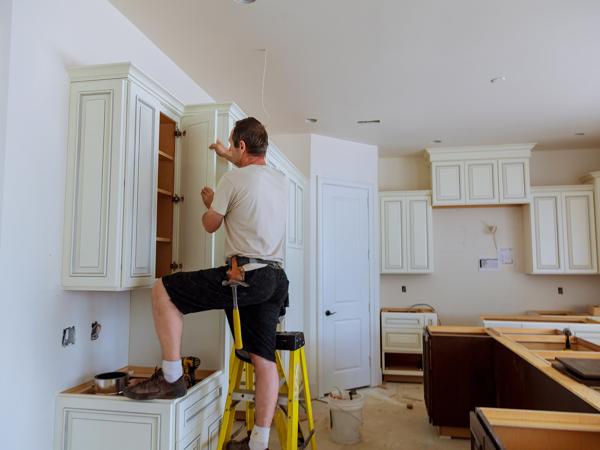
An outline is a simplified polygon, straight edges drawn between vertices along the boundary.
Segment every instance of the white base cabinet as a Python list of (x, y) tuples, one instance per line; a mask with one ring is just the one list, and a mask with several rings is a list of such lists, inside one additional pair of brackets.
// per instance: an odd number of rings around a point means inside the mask
[(406, 273), (428, 273), (433, 271), (433, 241), (431, 195), (430, 191), (400, 191), (396, 192), (380, 192), (381, 256), (381, 274)]
[(425, 327), (439, 324), (437, 314), (433, 312), (409, 312), (409, 308), (384, 308), (381, 312), (381, 358), (383, 375), (407, 376), (411, 377), (422, 376), (423, 331)]
[(426, 148), (431, 164), (432, 182), (432, 200), (433, 206), (520, 204), (528, 203), (530, 198), (529, 191), (530, 180), (529, 169), (529, 162), (531, 154), (532, 144), (518, 144), (516, 145)]
[(80, 393), (60, 393), (56, 400), (55, 439), (54, 450), (97, 450), (116, 449), (139, 450), (216, 450), (222, 411), (223, 389), (222, 384), (223, 373), (219, 371), (190, 388), (184, 397), (172, 400), (134, 401), (121, 396)]
[(525, 208), (524, 217), (526, 244), (526, 259), (528, 272), (532, 274), (594, 274), (598, 272), (597, 255), (595, 212), (593, 190), (593, 186), (587, 185), (578, 186), (552, 186), (532, 188), (532, 203)]

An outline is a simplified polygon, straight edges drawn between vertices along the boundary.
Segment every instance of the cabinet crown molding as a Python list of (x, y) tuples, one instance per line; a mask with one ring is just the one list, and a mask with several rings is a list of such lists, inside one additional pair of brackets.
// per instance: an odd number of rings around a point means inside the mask
[(528, 143), (526, 144), (486, 145), (484, 146), (467, 146), (445, 147), (425, 148), (425, 154), (430, 162), (439, 161), (454, 161), (465, 160), (488, 159), (531, 158), (531, 151), (536, 144), (534, 143)]
[(234, 102), (228, 102), (224, 103), (201, 104), (186, 105), (183, 111), (183, 115), (187, 115), (194, 114), (201, 112), (215, 112), (218, 114), (222, 114), (226, 113), (231, 115), (235, 120), (239, 120), (248, 117), (242, 109)]
[(160, 84), (142, 71), (136, 66), (128, 61), (121, 63), (69, 67), (67, 71), (72, 82), (78, 82), (98, 80), (119, 79), (132, 79), (145, 88), (150, 90), (166, 106), (173, 110), (175, 114), (179, 115), (183, 114), (184, 109), (184, 105), (180, 100), (170, 93)]
[(597, 182), (600, 178), (600, 171), (594, 171), (580, 178), (581, 183), (593, 183)]

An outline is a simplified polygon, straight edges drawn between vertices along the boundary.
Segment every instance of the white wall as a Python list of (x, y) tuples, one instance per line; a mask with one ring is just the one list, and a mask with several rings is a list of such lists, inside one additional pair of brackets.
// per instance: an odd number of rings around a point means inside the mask
[[(12, 0), (0, 0), (0, 186), (3, 186), (4, 172), (5, 144), (6, 144), (6, 118), (8, 89), (9, 65), (10, 55), (10, 43), (12, 15)], [(2, 193), (0, 189), (0, 225), (1, 227), (2, 205)], [(2, 231), (0, 227), (0, 236)]]
[(307, 179), (310, 175), (310, 160), (311, 138), (311, 134), (281, 134), (277, 135), (270, 135), (270, 137), (285, 156), (290, 160)]
[[(307, 252), (310, 263), (309, 280), (309, 288), (310, 296), (307, 305), (305, 319), (305, 326), (307, 330), (307, 354), (311, 380), (316, 380), (319, 337), (317, 333), (317, 321), (320, 314), (317, 303), (317, 241), (317, 179), (322, 177), (336, 180), (367, 184), (372, 186), (374, 193), (374, 200), (371, 211), (374, 226), (371, 232), (374, 245), (371, 261), (371, 275), (373, 282), (372, 297), (372, 308), (378, 311), (379, 289), (377, 281), (379, 272), (378, 217), (376, 198), (378, 182), (378, 150), (376, 146), (363, 144), (317, 135), (311, 135), (310, 162), (310, 216), (309, 234)], [(376, 344), (372, 348), (372, 361), (373, 377), (379, 377), (379, 319), (375, 313), (371, 325), (371, 330), (376, 338)], [(375, 384), (379, 383), (379, 379), (372, 379)]]
[[(3, 364), (0, 373), (0, 383), (4, 388), (3, 395), (4, 413), (0, 422), (0, 449), (51, 449), (53, 440), (54, 400), (56, 393), (101, 371), (112, 370), (128, 363), (129, 325), (129, 293), (87, 293), (62, 291), (60, 284), (67, 133), (68, 93), (69, 81), (65, 68), (71, 65), (132, 61), (186, 102), (210, 102), (211, 98), (180, 70), (155, 46), (105, 0), (18, 0), (12, 4), (11, 42), (5, 163), (2, 192), (3, 204), (0, 264), (3, 310), (0, 319)], [(62, 328), (74, 324), (77, 329), (77, 340), (74, 346), (62, 348), (60, 343)], [(104, 325), (99, 340), (90, 342), (90, 325), (95, 319)], [(3, 40), (6, 35), (5, 3), (0, 10)], [(0, 46), (0, 56), (5, 56), (4, 46)]]
[[(533, 276), (524, 274), (523, 212), (520, 206), (494, 208), (433, 208), (434, 255), (434, 273), (427, 275), (381, 275), (381, 306), (408, 306), (415, 303), (426, 302), (436, 307), (443, 323), (452, 324), (477, 324), (480, 314), (505, 314), (520, 313), (533, 309), (572, 309), (583, 311), (586, 305), (593, 302), (597, 304), (600, 290), (600, 276)], [(579, 184), (579, 178), (590, 171), (600, 169), (600, 150), (534, 151), (531, 163), (532, 185)], [(427, 174), (427, 162), (419, 157), (381, 158), (379, 162), (380, 180), (380, 190), (402, 190), (430, 188), (427, 178), (429, 174), (407, 180), (403, 177), (408, 173)], [(498, 225), (497, 241), (499, 247), (514, 248), (515, 266), (504, 266), (500, 272), (477, 272), (477, 257), (494, 255), (494, 249), (491, 236), (484, 233), (484, 223)], [(559, 296), (556, 289), (560, 286), (564, 288), (564, 294)], [(407, 287), (407, 293), (400, 292), (402, 285)]]

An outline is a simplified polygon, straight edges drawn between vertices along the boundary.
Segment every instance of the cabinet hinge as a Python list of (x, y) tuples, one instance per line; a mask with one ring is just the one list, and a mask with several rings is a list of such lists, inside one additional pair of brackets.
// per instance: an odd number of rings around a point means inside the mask
[(182, 195), (181, 197), (176, 194), (172, 196), (172, 199), (173, 203), (177, 203), (185, 201), (184, 200), (184, 196)]
[(176, 129), (174, 133), (175, 137), (179, 137), (184, 136), (186, 135), (186, 131), (183, 131), (183, 132), (177, 128)]

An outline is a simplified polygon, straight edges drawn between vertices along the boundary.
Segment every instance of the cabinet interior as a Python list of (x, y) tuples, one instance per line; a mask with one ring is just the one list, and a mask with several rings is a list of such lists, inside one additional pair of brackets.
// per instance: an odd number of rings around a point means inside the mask
[(161, 113), (160, 118), (159, 141), (158, 176), (157, 203), (156, 269), (156, 277), (158, 278), (170, 274), (172, 270), (171, 266), (173, 250), (173, 209), (174, 205), (173, 201), (175, 170), (175, 142), (176, 122), (165, 115)]

